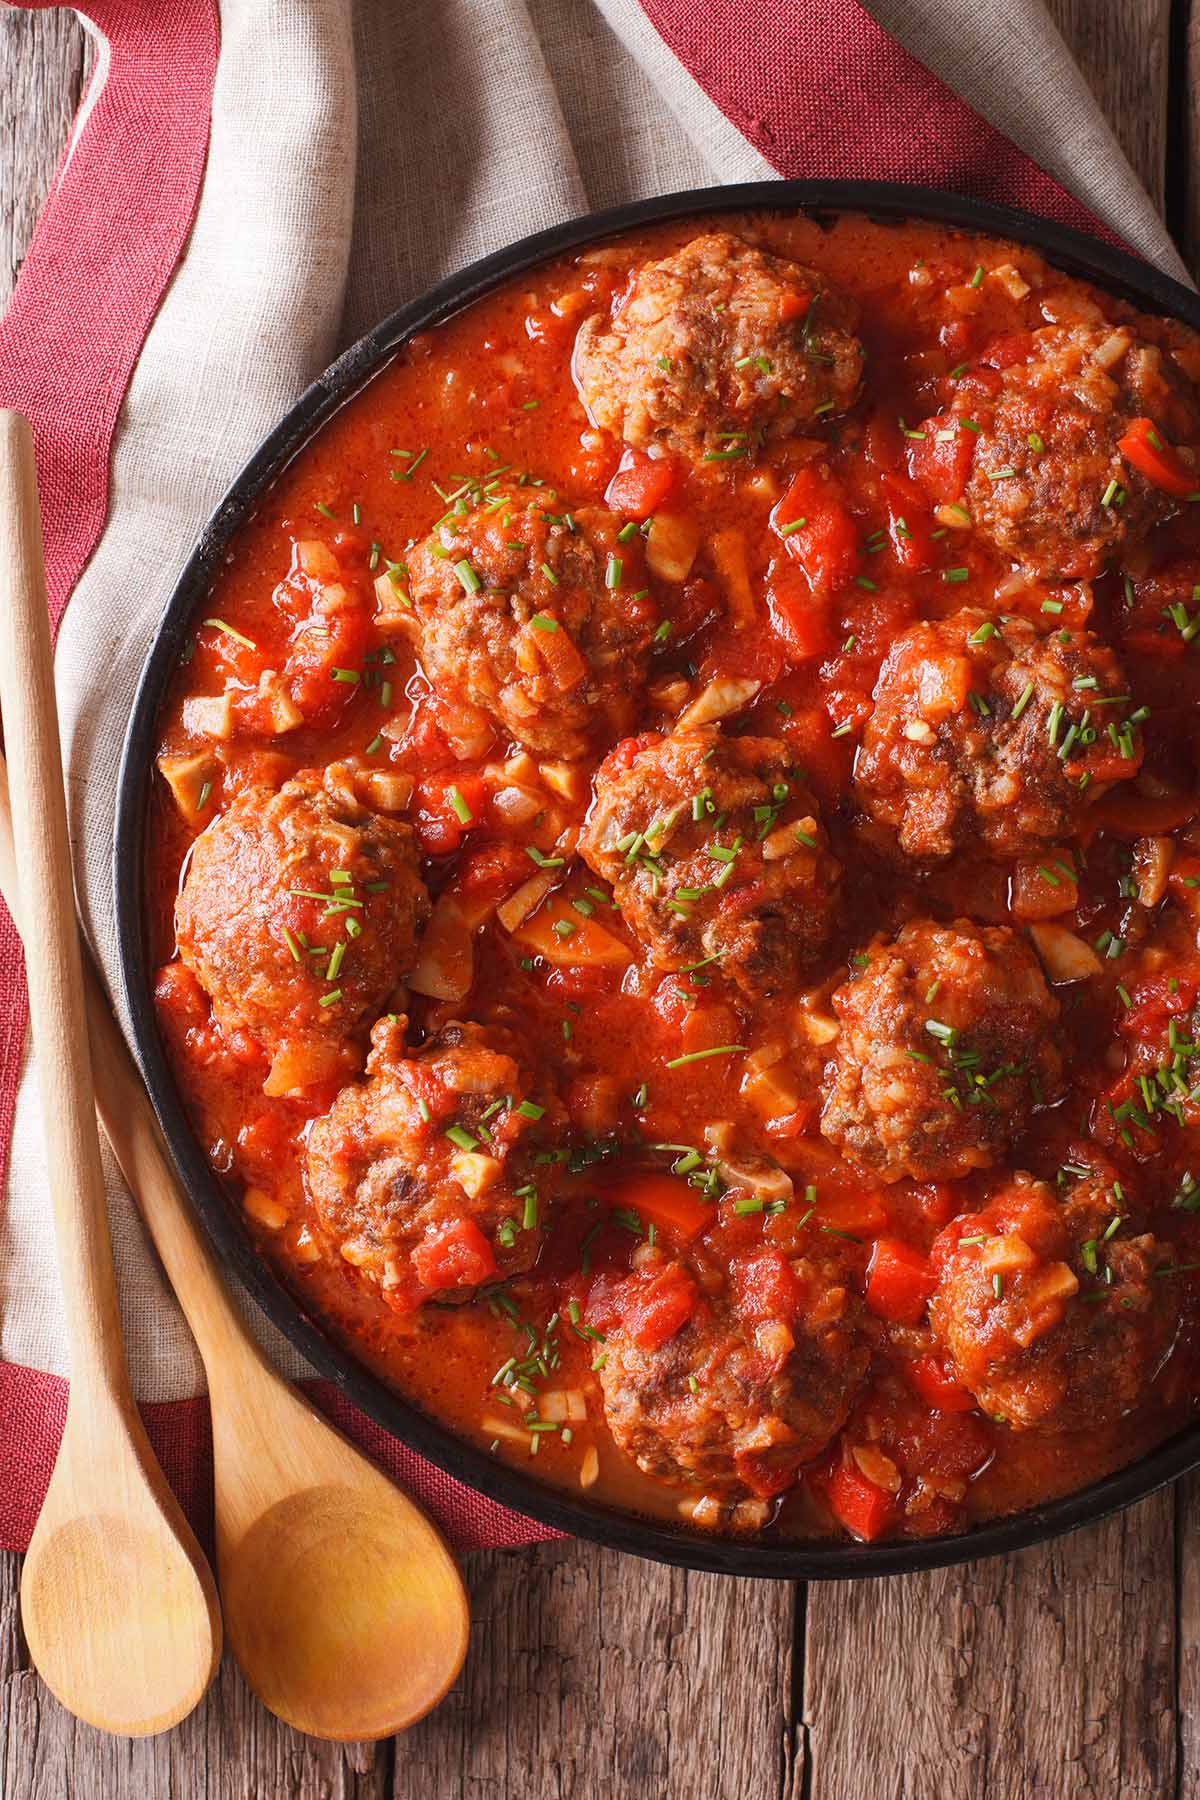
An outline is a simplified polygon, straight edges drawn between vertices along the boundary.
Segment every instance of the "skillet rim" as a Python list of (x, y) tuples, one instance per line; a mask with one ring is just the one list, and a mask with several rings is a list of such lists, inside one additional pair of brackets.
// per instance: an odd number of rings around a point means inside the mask
[(442, 322), (510, 277), (565, 252), (618, 232), (684, 217), (757, 210), (863, 214), (885, 223), (914, 219), (1031, 245), (1057, 267), (1150, 311), (1169, 314), (1200, 332), (1200, 296), (1125, 250), (1029, 213), (900, 182), (780, 181), (681, 191), (591, 213), (526, 237), (459, 271), (395, 312), (346, 350), (299, 398), (242, 468), (203, 528), (174, 586), (146, 657), (126, 732), (118, 781), (112, 873), (121, 979), (139, 1065), (180, 1181), (223, 1269), (230, 1270), (263, 1313), (325, 1380), (391, 1434), (464, 1485), (552, 1528), (656, 1561), (706, 1572), (781, 1579), (859, 1579), (934, 1569), (1026, 1548), (1122, 1510), (1200, 1465), (1200, 1420), (1135, 1462), (1077, 1492), (952, 1536), (874, 1543), (714, 1538), (565, 1493), (490, 1457), (405, 1400), (327, 1333), (262, 1259), (200, 1150), (163, 1052), (153, 1004), (153, 978), (144, 943), (145, 833), (157, 714), (195, 611), (236, 531), (253, 513), (259, 498), (327, 420), (387, 363), (408, 337)]

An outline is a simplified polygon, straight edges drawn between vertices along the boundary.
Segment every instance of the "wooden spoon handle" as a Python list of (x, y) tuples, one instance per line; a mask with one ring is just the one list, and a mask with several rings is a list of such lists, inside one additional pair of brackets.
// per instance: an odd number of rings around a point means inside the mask
[(23, 916), (37, 925), (26, 950), (27, 977), (61, 1282), (64, 1294), (72, 1365), (72, 1405), (80, 1388), (121, 1397), (128, 1389), (95, 1116), (61, 760), (32, 437), (26, 421), (14, 412), (0, 412), (0, 705), (12, 783), (13, 836)]

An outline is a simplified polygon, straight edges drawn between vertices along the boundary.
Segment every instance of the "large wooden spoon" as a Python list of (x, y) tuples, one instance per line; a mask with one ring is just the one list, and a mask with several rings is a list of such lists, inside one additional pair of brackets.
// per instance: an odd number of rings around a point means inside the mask
[[(465, 1655), (469, 1620), (466, 1593), (449, 1551), (424, 1515), (267, 1364), (226, 1294), (163, 1151), (152, 1109), (90, 963), (85, 959), (86, 1000), (98, 1110), (115, 1155), (142, 1213), (206, 1363), (213, 1415), (218, 1558), (228, 1639), (252, 1687), (270, 1709), (302, 1731), (339, 1740), (385, 1737), (416, 1721), (437, 1704), (456, 1678)], [(12, 893), (11, 841), (0, 761), (0, 890)]]
[(84, 1019), (82, 980), (59, 746), (32, 442), (25, 420), (4, 412), (0, 416), (0, 705), (13, 778), (13, 831), (23, 914), (39, 923), (27, 957), (29, 997), (71, 1364), (70, 1397), (61, 1448), (24, 1566), (21, 1588), (22, 1617), (33, 1660), (52, 1691), (76, 1715), (107, 1730), (136, 1736), (162, 1730), (190, 1713), (208, 1685), (221, 1654), (220, 1610), (210, 1570), (154, 1458), (133, 1399), (123, 1349)]

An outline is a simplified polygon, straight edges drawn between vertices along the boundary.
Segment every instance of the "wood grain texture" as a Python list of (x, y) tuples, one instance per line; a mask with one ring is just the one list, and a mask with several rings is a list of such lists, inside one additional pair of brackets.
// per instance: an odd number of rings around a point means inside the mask
[(86, 35), (70, 11), (57, 8), (39, 13), (4, 7), (0, 7), (0, 288), (0, 306), (7, 299), (62, 152), (92, 59)]
[(606, 1794), (626, 1800), (771, 1800), (798, 1792), (791, 1727), (794, 1590), (786, 1584), (755, 1583), (668, 1569), (575, 1543), (474, 1559), (472, 1642), (463, 1679), (442, 1708), (396, 1743), (394, 1800), (420, 1793), (432, 1800), (592, 1800)]
[(1010, 1800), (1042, 1794), (1056, 1799), (1157, 1800), (1176, 1791), (1174, 1500), (1167, 1492), (1112, 1520), (1013, 1557), (879, 1584), (838, 1584), (810, 1590), (803, 1708), (813, 1764), (812, 1800), (848, 1800), (862, 1767), (873, 1770), (872, 1800)]

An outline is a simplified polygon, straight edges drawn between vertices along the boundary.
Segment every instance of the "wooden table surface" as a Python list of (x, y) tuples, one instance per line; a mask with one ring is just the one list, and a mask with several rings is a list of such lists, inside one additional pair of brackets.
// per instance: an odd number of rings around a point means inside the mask
[[(775, 1585), (670, 1570), (578, 1543), (468, 1557), (474, 1621), (469, 1659), (460, 1683), (438, 1712), (403, 1738), (383, 1745), (329, 1746), (300, 1737), (258, 1706), (227, 1657), (208, 1699), (185, 1724), (158, 1740), (134, 1743), (107, 1738), (65, 1715), (30, 1670), (17, 1619), (18, 1557), (0, 1556), (0, 1795), (5, 1800), (401, 1800), (802, 1800), (1015, 1800), (1016, 1796), (1200, 1799), (1200, 1478), (1192, 1478), (1105, 1523), (1011, 1558), (872, 1584)], [(1184, 0), (1052, 0), (1052, 9), (1128, 154), (1180, 240), (1195, 249), (1198, 208), (1187, 177), (1200, 126), (1188, 72), (1200, 70), (1200, 19), (1190, 41)], [(68, 12), (0, 12), (0, 302), (6, 297), (65, 138), (85, 68), (84, 36)]]

